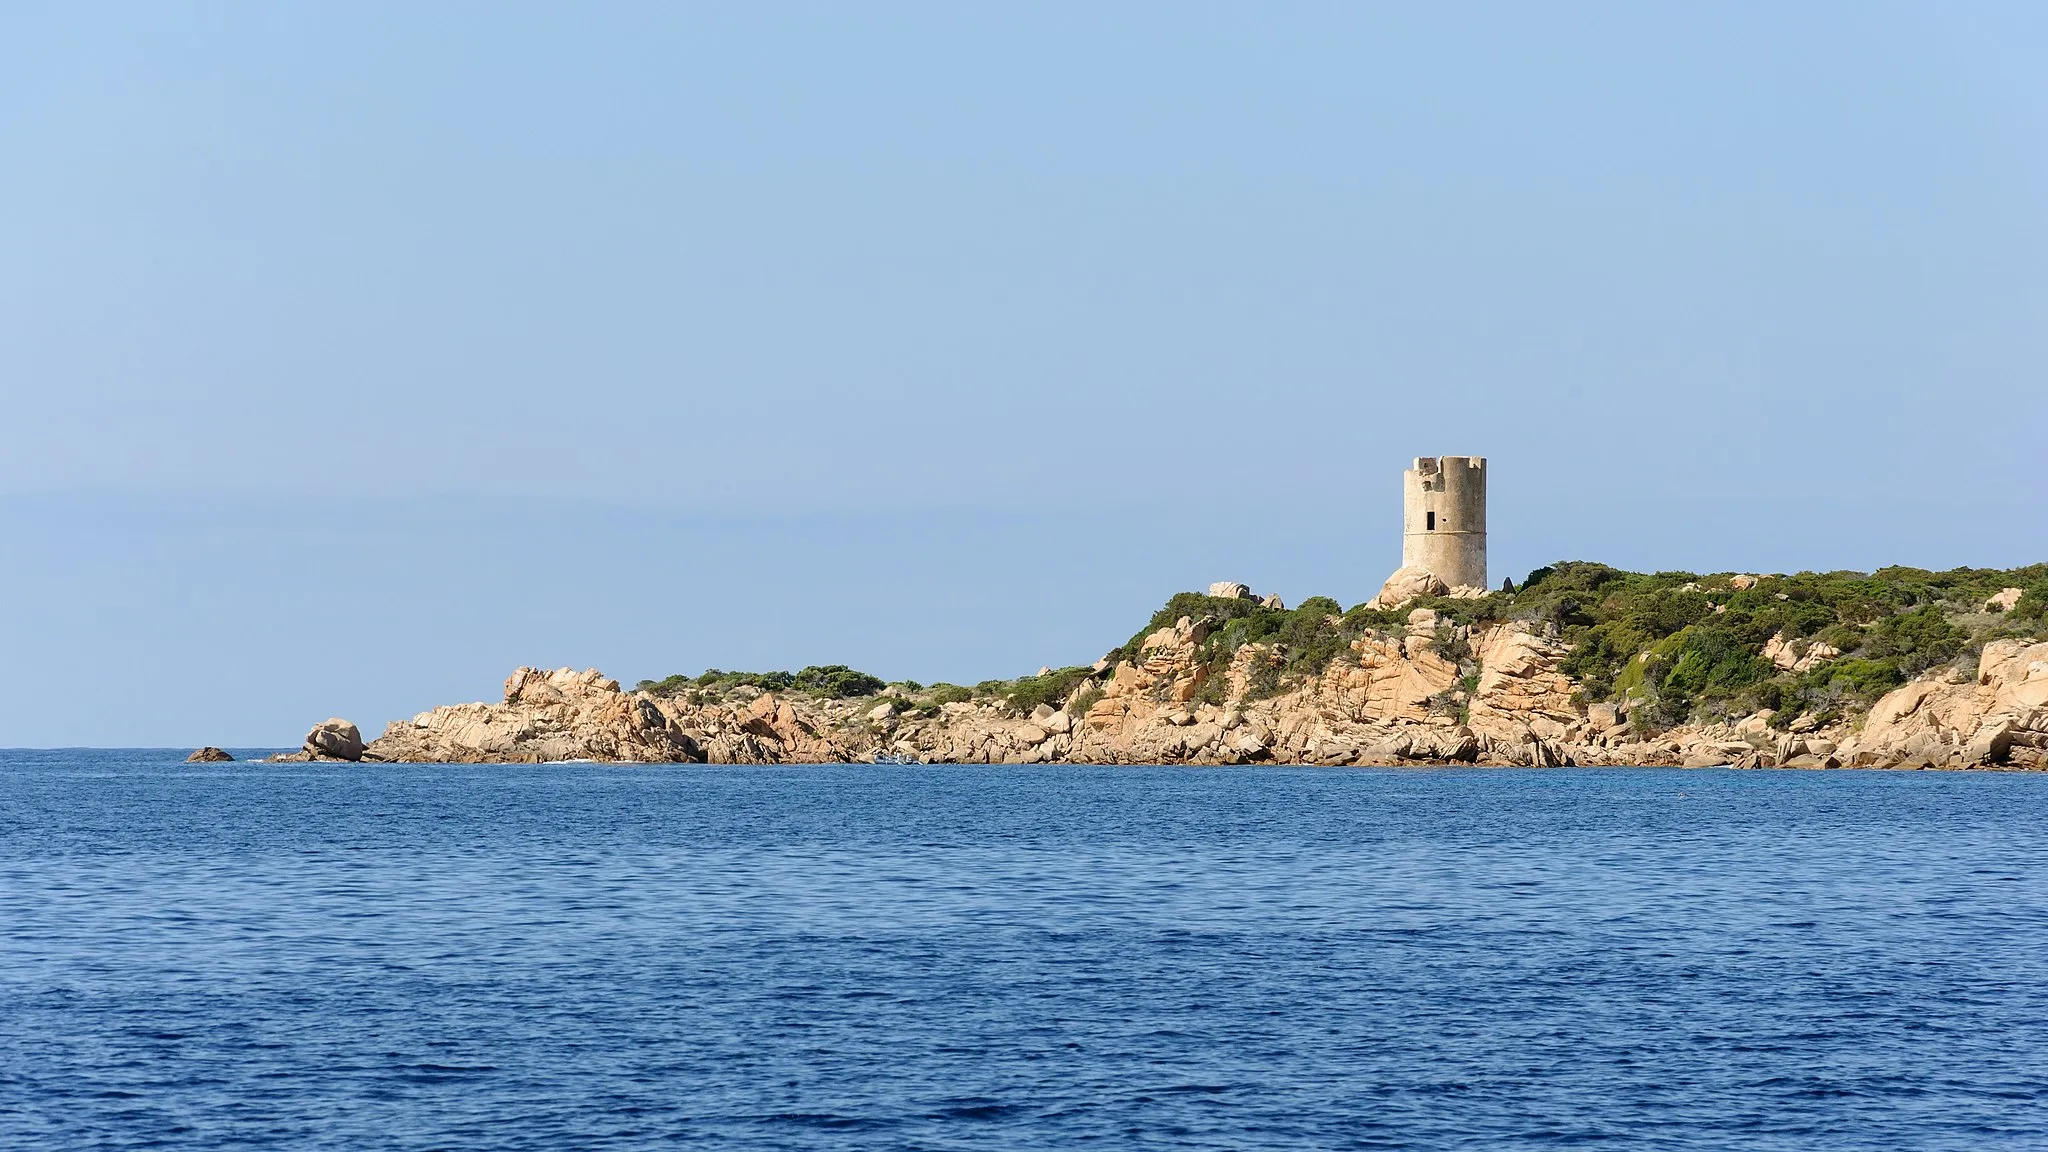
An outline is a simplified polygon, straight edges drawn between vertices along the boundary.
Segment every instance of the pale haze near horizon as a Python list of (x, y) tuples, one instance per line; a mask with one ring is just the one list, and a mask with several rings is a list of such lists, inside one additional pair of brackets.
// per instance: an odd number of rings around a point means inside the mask
[(1285, 596), (1363, 601), (1398, 561), (1399, 470), (1420, 453), (1490, 458), (1493, 581), (1563, 557), (1657, 570), (2008, 566), (2048, 559), (2040, 492), (2048, 304), (2048, 83), (2037, 63), (2048, 11), (2032, 5), (1210, 6), (142, 5), (16, 5), (0, 38), (0, 540), (0, 745), (289, 745), (331, 713), (367, 729), (440, 703), (491, 697), (514, 664), (597, 666), (628, 681), (675, 672), (847, 662), (889, 677), (970, 681), (1096, 658), (1174, 591), (1230, 577)]

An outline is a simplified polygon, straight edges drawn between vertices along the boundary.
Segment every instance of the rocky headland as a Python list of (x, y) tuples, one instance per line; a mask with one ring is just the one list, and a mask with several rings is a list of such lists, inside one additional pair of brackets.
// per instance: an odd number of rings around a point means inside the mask
[(443, 763), (514, 763), (571, 760), (753, 764), (890, 760), (963, 763), (1226, 764), (1732, 765), (1741, 767), (2048, 768), (2048, 569), (1764, 575), (1637, 574), (1575, 562), (1538, 570), (1518, 589), (1451, 588), (1415, 569), (1396, 573), (1376, 597), (1349, 611), (1321, 597), (1293, 609), (1232, 582), (1173, 597), (1143, 630), (1093, 664), (971, 686), (888, 683), (837, 666), (789, 674), (708, 673), (625, 687), (595, 671), (517, 669), (498, 702), (446, 705), (394, 723), (367, 744), (343, 719), (317, 725), (295, 758)]

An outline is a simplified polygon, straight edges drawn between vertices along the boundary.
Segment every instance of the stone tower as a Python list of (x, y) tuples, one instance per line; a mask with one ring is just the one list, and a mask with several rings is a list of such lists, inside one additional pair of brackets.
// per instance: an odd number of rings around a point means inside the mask
[(1404, 512), (1403, 567), (1424, 567), (1450, 587), (1465, 585), (1483, 589), (1488, 587), (1486, 551), (1486, 463), (1483, 457), (1448, 456), (1439, 458), (1416, 458), (1413, 468), (1404, 474)]

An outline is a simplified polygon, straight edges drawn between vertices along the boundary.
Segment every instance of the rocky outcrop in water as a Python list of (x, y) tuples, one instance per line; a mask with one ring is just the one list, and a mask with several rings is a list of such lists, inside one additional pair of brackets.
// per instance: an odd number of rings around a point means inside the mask
[(222, 749), (214, 746), (206, 746), (193, 751), (185, 760), (189, 763), (201, 763), (232, 762), (234, 757)]
[(345, 719), (331, 718), (313, 727), (303, 742), (302, 753), (312, 757), (354, 762), (363, 758), (365, 746), (357, 726)]
[(299, 751), (275, 755), (267, 758), (268, 762), (352, 762), (378, 758), (369, 754), (356, 725), (342, 718), (331, 718), (314, 726), (305, 738)]
[(369, 755), (379, 760), (417, 762), (535, 762), (578, 759), (638, 762), (702, 762), (705, 750), (647, 695), (626, 692), (594, 669), (579, 673), (565, 667), (551, 672), (522, 667), (506, 680), (501, 704), (474, 703), (443, 706), (390, 725), (369, 747)]

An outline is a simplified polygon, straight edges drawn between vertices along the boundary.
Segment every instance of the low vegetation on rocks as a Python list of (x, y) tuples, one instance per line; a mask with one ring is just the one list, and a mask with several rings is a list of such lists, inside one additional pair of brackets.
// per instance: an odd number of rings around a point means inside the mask
[(1090, 667), (1074, 666), (1008, 681), (995, 680), (985, 681), (976, 686), (975, 694), (1001, 701), (1003, 707), (1014, 715), (1028, 715), (1039, 707), (1060, 708), (1093, 673)]
[(1108, 666), (1123, 661), (1142, 662), (1146, 640), (1184, 618), (1209, 624), (1197, 645), (1196, 663), (1201, 667), (1199, 700), (1220, 705), (1228, 692), (1230, 666), (1246, 648), (1263, 649), (1248, 664), (1247, 694), (1253, 699), (1267, 699), (1322, 673), (1360, 637), (1371, 630), (1402, 632), (1408, 611), (1380, 611), (1361, 606), (1347, 613), (1334, 599), (1312, 596), (1292, 610), (1265, 606), (1259, 600), (1241, 597), (1226, 598), (1191, 592), (1173, 595), (1139, 632), (1103, 659)]
[[(1628, 705), (1640, 728), (1655, 729), (1769, 710), (1783, 725), (1804, 714), (1824, 723), (1866, 709), (1885, 693), (1932, 669), (1948, 666), (1967, 673), (1988, 641), (2048, 638), (2048, 614), (2030, 608), (2048, 597), (2048, 564), (2010, 570), (1958, 569), (1942, 573), (1896, 566), (1871, 573), (1845, 572), (1752, 576), (1743, 574), (1633, 573), (1578, 561), (1539, 569), (1512, 595), (1497, 594), (1500, 612), (1553, 629), (1572, 649), (1561, 669), (1581, 682), (1587, 699)], [(2015, 587), (2022, 593), (2010, 610), (1994, 601)]]
[(825, 699), (842, 699), (874, 695), (888, 685), (878, 677), (842, 665), (806, 666), (797, 673), (783, 671), (761, 672), (731, 672), (713, 668), (695, 677), (672, 675), (659, 681), (641, 680), (637, 689), (660, 697), (700, 691), (722, 695), (736, 688), (751, 688), (774, 692), (789, 692)]
[(1351, 609), (1319, 596), (1291, 608), (1230, 581), (1170, 598), (1138, 632), (1094, 663), (968, 686), (883, 679), (839, 664), (776, 672), (709, 671), (622, 688), (596, 671), (519, 669), (506, 684), (503, 704), (451, 705), (393, 724), (367, 748), (347, 740), (354, 728), (334, 719), (311, 734), (302, 758), (511, 761), (572, 758), (749, 763), (887, 758), (988, 763), (1297, 763), (1682, 764), (2048, 767), (2048, 567), (1777, 574), (1634, 573), (1591, 562), (1558, 562), (1496, 592), (1445, 588), (1426, 573)]

